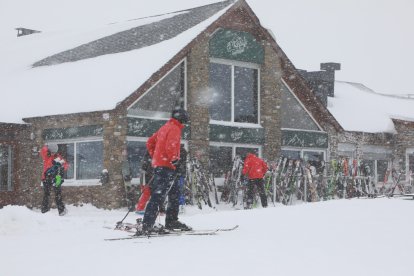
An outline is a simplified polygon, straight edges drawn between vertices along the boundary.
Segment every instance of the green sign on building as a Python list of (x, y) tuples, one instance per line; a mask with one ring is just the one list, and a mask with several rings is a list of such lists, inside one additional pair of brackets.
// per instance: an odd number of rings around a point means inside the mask
[(43, 132), (43, 138), (46, 140), (56, 140), (76, 138), (83, 137), (101, 137), (103, 134), (103, 126), (101, 125), (91, 125), (89, 126), (83, 126), (67, 128), (47, 129), (46, 128)]
[(209, 137), (210, 141), (219, 142), (235, 143), (252, 144), (256, 144), (260, 145), (264, 143), (264, 128), (245, 128), (233, 126), (210, 125), (210, 130)]
[(209, 51), (210, 57), (248, 62), (259, 64), (262, 64), (264, 60), (264, 51), (262, 46), (250, 33), (226, 29), (219, 29), (210, 40)]
[[(149, 137), (153, 135), (159, 128), (165, 124), (168, 120), (156, 120), (140, 118), (136, 118), (128, 117), (128, 127), (127, 134), (128, 136), (139, 137)], [(185, 126), (182, 133), (182, 138), (186, 140), (188, 140), (190, 136), (190, 130), (188, 126)]]
[[(209, 137), (210, 141), (219, 142), (235, 143), (256, 144), (264, 144), (264, 128), (244, 128), (232, 126), (210, 125), (210, 130)], [(153, 135), (160, 127), (167, 122), (163, 120), (156, 120), (140, 118), (136, 118), (128, 117), (128, 136), (139, 137), (149, 137)], [(185, 126), (182, 136), (183, 139), (188, 140), (190, 139), (191, 135), (189, 126)]]
[(321, 132), (313, 132), (303, 131), (287, 130), (283, 129), (282, 132), (282, 145), (285, 146), (305, 148), (328, 148), (328, 137), (327, 133)]

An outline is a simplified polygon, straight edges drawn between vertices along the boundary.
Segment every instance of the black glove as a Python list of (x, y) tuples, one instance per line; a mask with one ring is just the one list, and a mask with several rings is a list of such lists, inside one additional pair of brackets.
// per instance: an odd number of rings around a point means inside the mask
[(174, 167), (175, 165), (176, 169), (180, 164), (180, 159), (175, 159), (177, 160), (174, 160), (171, 162)]

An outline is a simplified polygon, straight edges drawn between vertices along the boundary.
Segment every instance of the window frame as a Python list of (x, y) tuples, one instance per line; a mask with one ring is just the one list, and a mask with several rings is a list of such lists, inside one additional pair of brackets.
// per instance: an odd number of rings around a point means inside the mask
[(155, 83), (148, 89), (137, 99), (131, 104), (127, 107), (127, 117), (138, 118), (148, 119), (163, 120), (168, 120), (169, 118), (149, 116), (134, 115), (128, 114), (128, 110), (130, 109), (136, 104), (145, 96), (152, 91), (154, 87), (155, 87), (161, 82), (173, 71), (183, 63), (184, 63), (184, 109), (187, 110), (188, 85), (187, 82), (187, 58), (185, 57), (176, 64), (167, 72)]
[(77, 160), (76, 162), (77, 156), (77, 149), (76, 145), (77, 143), (98, 142), (102, 142), (103, 146), (102, 165), (104, 169), (104, 150), (105, 152), (103, 141), (103, 137), (90, 137), (86, 138), (69, 139), (55, 140), (48, 140), (44, 142), (47, 144), (74, 144), (74, 169), (73, 167), (74, 178), (72, 179), (66, 179), (66, 177), (63, 185), (66, 186), (101, 186), (102, 184), (99, 178), (93, 179), (76, 179), (77, 167), (76, 169)]
[[(209, 118), (210, 124), (223, 125), (229, 125), (229, 124), (237, 126), (249, 125), (250, 126), (261, 126), (260, 121), (260, 114), (261, 116), (260, 107), (261, 99), (260, 95), (261, 87), (261, 73), (259, 64), (230, 60), (215, 58), (210, 58), (210, 64), (213, 63), (231, 66), (231, 121), (227, 121), (215, 120)], [(235, 86), (235, 66), (240, 67), (252, 69), (257, 69), (257, 123), (239, 122), (234, 122), (235, 112), (234, 106), (235, 102), (235, 90), (234, 92)]]

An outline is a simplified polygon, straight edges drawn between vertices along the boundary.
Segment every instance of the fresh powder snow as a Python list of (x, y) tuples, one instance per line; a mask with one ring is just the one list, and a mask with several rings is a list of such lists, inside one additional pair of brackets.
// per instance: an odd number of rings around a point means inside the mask
[[(97, 275), (102, 276), (125, 275), (193, 275), (202, 276), (237, 275), (241, 276), (266, 275), (369, 276), (412, 275), (412, 256), (414, 225), (411, 221), (414, 201), (397, 198), (334, 200), (330, 201), (289, 206), (277, 205), (265, 209), (235, 210), (224, 204), (217, 205), (216, 209), (206, 207), (202, 210), (192, 207), (186, 207), (185, 213), (180, 215), (181, 220), (196, 229), (211, 229), (239, 225), (238, 229), (213, 236), (176, 236), (113, 241), (103, 239), (128, 236), (127, 232), (110, 229), (126, 215), (127, 209), (111, 210), (98, 209), (90, 205), (79, 207), (67, 206), (69, 212), (65, 217), (59, 217), (56, 208), (45, 214), (19, 206), (5, 206), (0, 212), (1, 275), (10, 276), (36, 275), (49, 276), (68, 276)], [(124, 221), (133, 222), (139, 215), (130, 213)], [(163, 223), (163, 217), (157, 221)]]

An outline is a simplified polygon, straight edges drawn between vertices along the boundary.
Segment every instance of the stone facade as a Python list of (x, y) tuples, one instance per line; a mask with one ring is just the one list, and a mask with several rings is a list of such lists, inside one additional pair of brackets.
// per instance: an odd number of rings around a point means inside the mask
[(396, 130), (398, 134), (395, 135), (394, 152), (394, 156), (395, 164), (397, 169), (401, 169), (407, 172), (411, 169), (412, 170), (414, 168), (407, 168), (407, 150), (414, 151), (414, 122), (410, 121), (406, 121), (393, 119)]
[[(108, 169), (110, 174), (110, 182), (105, 185), (77, 186), (62, 185), (62, 191), (65, 202), (69, 204), (76, 204), (91, 203), (96, 206), (102, 208), (118, 208), (125, 205), (125, 193), (121, 170), (123, 161), (125, 160), (126, 144), (126, 131), (127, 127), (125, 114), (114, 111), (106, 113), (99, 112), (67, 115), (63, 116), (53, 116), (42, 118), (29, 119), (33, 133), (35, 133), (35, 139), (31, 143), (31, 148), (38, 150), (31, 153), (32, 157), (25, 166), (27, 168), (34, 168), (31, 174), (24, 172), (27, 182), (19, 193), (20, 197), (19, 202), (30, 207), (39, 207), (42, 199), (43, 193), (41, 185), (41, 178), (43, 166), (39, 151), (45, 143), (44, 135), (44, 131), (48, 129), (59, 128), (70, 128), (82, 126), (97, 125), (103, 125), (104, 167)], [(53, 200), (51, 200), (52, 206), (54, 206)], [(26, 150), (26, 154), (31, 154)]]
[(261, 107), (261, 124), (265, 130), (264, 155), (263, 157), (269, 160), (275, 160), (280, 153), (281, 145), (281, 110), (280, 108), (282, 104), (281, 99), (281, 62), (279, 57), (275, 53), (273, 49), (267, 43), (263, 43), (265, 58), (260, 77), (261, 83), (260, 99)]
[(26, 177), (34, 172), (35, 166), (30, 166), (34, 161), (33, 151), (35, 151), (34, 155), (37, 155), (36, 150), (33, 146), (31, 139), (32, 138), (30, 126), (13, 124), (0, 124), (0, 145), (2, 146), (11, 147), (12, 157), (12, 163), (10, 164), (12, 168), (11, 180), (12, 190), (10, 191), (0, 191), (0, 207), (9, 204), (16, 204), (21, 202), (18, 191), (24, 189), (30, 185), (30, 180)]
[(191, 121), (190, 126), (191, 137), (189, 141), (189, 152), (190, 156), (197, 157), (205, 167), (208, 163), (209, 141), (209, 115), (208, 104), (206, 101), (206, 94), (210, 92), (208, 91), (209, 73), (209, 38), (207, 35), (201, 37), (190, 51), (187, 57), (187, 107), (189, 115)]

